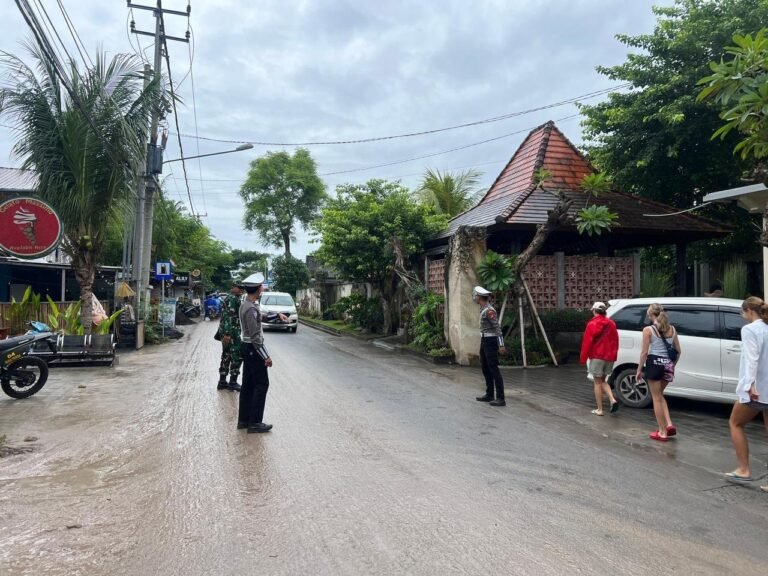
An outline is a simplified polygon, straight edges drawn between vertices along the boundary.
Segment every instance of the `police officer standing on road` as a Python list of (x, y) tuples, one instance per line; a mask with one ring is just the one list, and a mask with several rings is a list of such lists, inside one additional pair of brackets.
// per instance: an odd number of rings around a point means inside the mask
[[(241, 286), (233, 284), (230, 294), (226, 297), (222, 309), (222, 314), (217, 335), (222, 343), (222, 351), (219, 372), (220, 376), (217, 389), (229, 389), (240, 392), (241, 387), (237, 382), (242, 362), (240, 334), (241, 330), (240, 324), (239, 311), (243, 291)], [(227, 383), (227, 375), (230, 379)]]
[(489, 303), (491, 292), (477, 285), (473, 291), (473, 300), (482, 306), (480, 317), (481, 343), (480, 355), (482, 371), (486, 382), (486, 394), (475, 399), (482, 402), (488, 402), (493, 406), (506, 406), (503, 379), (498, 364), (498, 352), (506, 353), (503, 336), (496, 311)]
[(243, 360), (243, 382), (239, 402), (238, 429), (247, 428), (247, 433), (261, 433), (270, 431), (273, 425), (262, 422), (266, 398), (269, 385), (268, 368), (272, 366), (272, 360), (264, 344), (262, 320), (270, 321), (279, 316), (282, 321), (287, 321), (285, 314), (272, 314), (262, 315), (258, 301), (261, 295), (265, 275), (256, 272), (241, 282), (247, 294), (239, 309), (239, 316), (241, 328), (241, 352)]

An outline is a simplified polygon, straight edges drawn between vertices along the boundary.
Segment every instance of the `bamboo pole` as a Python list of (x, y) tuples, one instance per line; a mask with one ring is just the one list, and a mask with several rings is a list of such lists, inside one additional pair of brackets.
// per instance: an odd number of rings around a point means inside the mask
[(527, 358), (525, 346), (525, 334), (524, 332), (525, 328), (524, 323), (523, 300), (521, 297), (518, 297), (519, 309), (520, 336), (521, 342), (521, 348), (523, 363), (523, 367), (527, 369)]
[(540, 329), (546, 344), (552, 360), (555, 366), (559, 366), (543, 325), (534, 302), (526, 281), (521, 275), (521, 280), (523, 284), (525, 292), (529, 302), (535, 319)]

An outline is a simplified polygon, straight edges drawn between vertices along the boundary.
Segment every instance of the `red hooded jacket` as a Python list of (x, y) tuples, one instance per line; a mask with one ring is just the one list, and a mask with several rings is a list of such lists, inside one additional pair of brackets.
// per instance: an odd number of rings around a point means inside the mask
[(619, 341), (617, 329), (615, 323), (610, 319), (602, 315), (595, 315), (587, 324), (582, 342), (580, 361), (583, 365), (588, 359), (597, 359), (611, 362), (616, 361), (617, 357)]

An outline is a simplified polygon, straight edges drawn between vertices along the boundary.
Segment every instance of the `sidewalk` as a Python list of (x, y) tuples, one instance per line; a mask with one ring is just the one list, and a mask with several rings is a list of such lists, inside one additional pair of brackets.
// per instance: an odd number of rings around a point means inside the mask
[[(719, 476), (735, 468), (736, 464), (730, 437), (728, 422), (731, 406), (690, 401), (676, 398), (668, 399), (673, 420), (678, 429), (678, 436), (666, 443), (653, 442), (647, 435), (657, 428), (652, 409), (633, 409), (622, 407), (618, 413), (601, 417), (590, 414), (595, 405), (592, 383), (587, 380), (584, 366), (567, 365), (559, 367), (545, 367), (525, 369), (502, 367), (508, 406), (513, 412), (520, 409), (520, 405), (555, 415), (584, 426), (604, 436), (624, 443), (637, 449), (651, 450), (684, 464), (697, 467)], [(753, 476), (758, 479), (765, 475), (768, 458), (768, 439), (762, 418), (758, 418), (746, 428), (750, 441)], [(467, 394), (482, 394), (484, 387), (482, 375), (477, 368), (435, 367), (435, 371), (473, 387)], [(755, 482), (753, 488), (768, 481), (763, 477), (761, 482)]]

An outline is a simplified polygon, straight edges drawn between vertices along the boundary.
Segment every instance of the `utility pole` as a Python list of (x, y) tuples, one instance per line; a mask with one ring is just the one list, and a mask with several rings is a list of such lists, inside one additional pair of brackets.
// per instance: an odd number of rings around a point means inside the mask
[[(165, 145), (165, 134), (158, 146), (159, 111), (152, 112), (149, 140), (146, 150), (143, 176), (140, 180), (139, 185), (134, 232), (132, 278), (136, 293), (136, 310), (140, 310), (141, 301), (146, 298), (149, 287), (155, 196), (160, 187), (156, 176), (162, 172), (162, 155)], [(150, 71), (156, 82), (160, 83), (163, 48), (168, 40), (189, 42), (189, 31), (184, 39), (166, 35), (164, 28), (164, 14), (190, 17), (191, 9), (189, 3), (186, 12), (162, 8), (162, 0), (157, 0), (155, 7), (135, 4), (128, 0), (127, 7), (152, 11), (155, 18), (155, 33), (136, 30), (135, 23), (131, 21), (131, 33), (154, 37), (154, 69), (150, 69), (149, 64), (145, 65), (145, 83), (149, 82)]]

